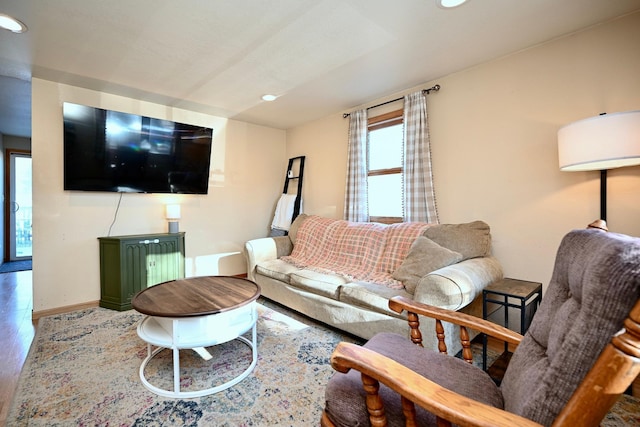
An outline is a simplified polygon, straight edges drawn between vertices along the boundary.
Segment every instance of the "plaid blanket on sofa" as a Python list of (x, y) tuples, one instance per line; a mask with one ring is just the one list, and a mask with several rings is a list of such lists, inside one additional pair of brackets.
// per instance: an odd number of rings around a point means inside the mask
[(304, 268), (323, 273), (338, 274), (352, 281), (362, 281), (384, 285), (394, 289), (403, 289), (402, 283), (392, 278), (391, 273), (398, 268), (408, 253), (412, 242), (430, 226), (426, 223), (403, 223), (387, 225), (376, 223), (357, 223), (320, 217), (310, 215), (299, 227), (294, 248), (290, 256), (282, 257), (283, 260), (300, 268)]

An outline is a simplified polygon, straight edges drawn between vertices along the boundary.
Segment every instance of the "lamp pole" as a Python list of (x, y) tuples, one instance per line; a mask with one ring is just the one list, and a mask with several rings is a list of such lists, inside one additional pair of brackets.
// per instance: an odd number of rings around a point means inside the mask
[(600, 171), (601, 175), (600, 180), (600, 219), (607, 221), (607, 171), (608, 170), (604, 169)]

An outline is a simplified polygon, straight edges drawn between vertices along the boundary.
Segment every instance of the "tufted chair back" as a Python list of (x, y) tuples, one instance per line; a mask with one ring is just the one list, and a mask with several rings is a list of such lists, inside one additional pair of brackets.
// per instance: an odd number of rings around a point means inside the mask
[(640, 239), (593, 229), (574, 231), (565, 236), (558, 250), (553, 274), (548, 289), (528, 331), (512, 357), (501, 386), (506, 411), (520, 415), (545, 425), (551, 425), (585, 376), (613, 335), (622, 328), (624, 320), (640, 296)]

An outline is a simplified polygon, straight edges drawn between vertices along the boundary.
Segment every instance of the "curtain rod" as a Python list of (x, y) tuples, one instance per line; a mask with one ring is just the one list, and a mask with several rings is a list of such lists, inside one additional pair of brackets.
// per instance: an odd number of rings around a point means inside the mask
[[(403, 99), (405, 97), (402, 97), (395, 99), (384, 102), (370, 107), (367, 107), (366, 110), (372, 109), (375, 108), (394, 102), (398, 101)], [(432, 87), (427, 89), (422, 89), (422, 94), (428, 94), (432, 91), (436, 92), (440, 90), (440, 86), (441, 85), (437, 84)], [(349, 117), (351, 113), (343, 113), (343, 118)]]

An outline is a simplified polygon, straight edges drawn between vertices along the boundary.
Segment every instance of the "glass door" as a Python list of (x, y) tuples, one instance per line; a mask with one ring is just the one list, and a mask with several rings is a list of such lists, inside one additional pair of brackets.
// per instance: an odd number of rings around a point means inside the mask
[(10, 174), (9, 199), (9, 260), (14, 261), (27, 259), (31, 259), (32, 255), (32, 161), (30, 153), (16, 152), (9, 151), (10, 165), (9, 170)]

